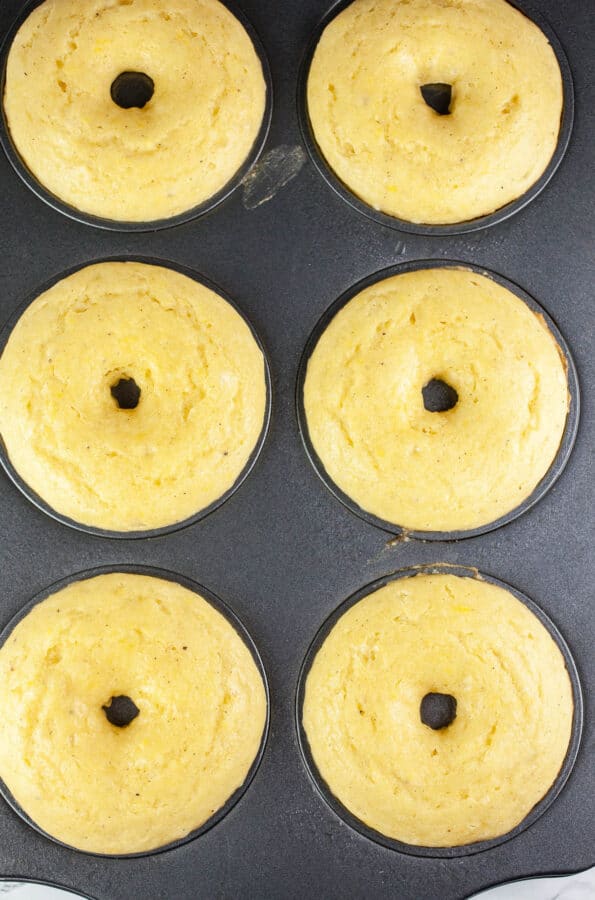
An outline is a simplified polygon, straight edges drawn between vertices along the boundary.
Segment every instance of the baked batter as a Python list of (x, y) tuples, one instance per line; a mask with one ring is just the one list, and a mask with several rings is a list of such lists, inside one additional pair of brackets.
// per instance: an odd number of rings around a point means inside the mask
[[(565, 358), (544, 320), (509, 290), (489, 278), (461, 268), (435, 268), (399, 274), (371, 285), (346, 304), (334, 317), (316, 345), (308, 364), (303, 397), (309, 434), (317, 454), (330, 478), (362, 509), (394, 525), (418, 531), (458, 531), (485, 526), (513, 510), (528, 497), (552, 465), (563, 436), (569, 405)], [(436, 412), (424, 395), (436, 380), (452, 390), (453, 406)]]
[[(333, 627), (315, 658), (306, 681), (303, 722), (316, 767), (332, 793), (356, 817), (383, 835), (410, 844), (435, 847), (457, 846), (502, 836), (519, 824), (552, 786), (565, 758), (571, 734), (573, 710), (572, 688), (563, 657), (548, 631), (525, 605), (503, 588), (473, 578), (424, 574), (391, 582), (352, 606)], [(442, 728), (423, 724), (420, 708), (427, 694), (441, 694), (456, 700), (456, 718)]]
[[(347, 187), (372, 208), (411, 222), (436, 225), (462, 222), (488, 214), (522, 196), (545, 172), (557, 145), (563, 104), (562, 78), (556, 56), (541, 29), (504, 0), (356, 0), (327, 25), (315, 52), (308, 80), (308, 109), (315, 137), (324, 158)], [(450, 88), (450, 99), (442, 113), (426, 103), (421, 88), (439, 84)]]
[(226, 300), (192, 279), (168, 268), (134, 262), (111, 262), (88, 266), (59, 282), (33, 302), (18, 321), (0, 359), (0, 430), (10, 461), (23, 480), (58, 513), (85, 525), (120, 532), (156, 529), (184, 521), (218, 500), (237, 482), (255, 448), (263, 429), (267, 400), (264, 357), (246, 322)]
[[(252, 150), (264, 116), (266, 89), (261, 62), (244, 27), (219, 0), (47, 0), (32, 11), (15, 38), (8, 59), (4, 106), (12, 139), (27, 167), (46, 189), (76, 209), (99, 217), (135, 222), (159, 220), (181, 214), (213, 197), (233, 178)], [(121, 107), (112, 97), (113, 86), (124, 72), (147, 77), (153, 85), (140, 99), (141, 106)]]
[[(0, 689), (3, 713), (0, 725), (0, 776), (27, 815), (49, 835), (80, 850), (108, 854), (134, 853), (156, 849), (182, 838), (205, 823), (244, 782), (258, 752), (265, 727), (267, 701), (262, 677), (246, 645), (229, 622), (203, 598), (178, 584), (152, 577), (115, 573), (75, 582), (35, 606), (15, 628), (0, 651)], [(110, 724), (107, 714), (115, 698), (126, 696), (139, 712), (126, 726)]]

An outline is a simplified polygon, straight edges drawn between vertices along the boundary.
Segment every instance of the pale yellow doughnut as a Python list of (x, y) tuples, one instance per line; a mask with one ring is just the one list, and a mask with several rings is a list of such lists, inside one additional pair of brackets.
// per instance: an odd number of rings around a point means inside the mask
[[(8, 60), (4, 105), (11, 137), (24, 162), (41, 184), (62, 201), (88, 214), (123, 221), (151, 221), (176, 216), (210, 199), (227, 185), (249, 156), (263, 121), (267, 90), (260, 59), (243, 25), (217, 0), (46, 0), (31, 13), (15, 37)], [(144, 108), (123, 109), (111, 99), (111, 85), (121, 72), (142, 72), (154, 80), (154, 95)]]
[[(0, 776), (27, 815), (52, 837), (85, 851), (109, 854), (135, 853), (158, 848), (182, 838), (205, 823), (242, 786), (259, 751), (268, 711), (264, 682), (248, 647), (226, 618), (202, 597), (178, 584), (153, 577), (115, 573), (73, 583), (35, 606), (14, 629), (0, 651), (0, 695), (3, 709), (0, 725)], [(126, 728), (110, 724), (103, 709), (116, 696), (129, 696), (140, 712)]]
[[(462, 268), (433, 268), (399, 274), (371, 285), (352, 299), (335, 315), (316, 345), (308, 363), (304, 389), (304, 403), (310, 440), (328, 475), (343, 492), (365, 511), (404, 529), (427, 531), (460, 531), (484, 526), (517, 508), (533, 491), (555, 460), (565, 428), (569, 404), (565, 357), (544, 320), (517, 296), (490, 278)], [(428, 412), (421, 389), (433, 379), (443, 380), (458, 392), (458, 403), (447, 412)]]
[[(135, 262), (109, 262), (88, 266), (59, 282), (35, 300), (18, 321), (0, 358), (0, 432), (12, 465), (23, 480), (55, 511), (87, 526), (122, 532), (151, 530), (179, 523), (207, 508), (232, 488), (248, 463), (263, 430), (267, 403), (265, 359), (247, 323), (227, 301), (200, 283), (169, 268)], [(122, 379), (133, 379), (142, 391), (137, 408), (121, 409), (110, 391)]]
[[(456, 223), (486, 215), (520, 197), (540, 178), (551, 160), (558, 141), (563, 103), (562, 79), (556, 56), (541, 29), (504, 0), (356, 0), (327, 25), (315, 52), (308, 80), (308, 109), (316, 140), (325, 158), (343, 183), (369, 206), (401, 219), (434, 225)], [(451, 114), (442, 116), (425, 104), (419, 88), (432, 82), (452, 85)]]
[[(561, 651), (538, 618), (506, 589), (473, 578), (424, 574), (394, 581), (355, 604), (335, 624), (316, 655), (306, 681), (303, 723), (315, 764), (331, 792), (357, 818), (383, 835), (410, 844), (435, 847), (456, 846), (503, 836), (519, 824), (551, 788), (566, 757), (572, 730), (573, 702), (571, 683)], [(426, 693), (449, 694), (457, 700), (456, 719), (446, 727), (435, 731), (420, 720), (420, 704)]]

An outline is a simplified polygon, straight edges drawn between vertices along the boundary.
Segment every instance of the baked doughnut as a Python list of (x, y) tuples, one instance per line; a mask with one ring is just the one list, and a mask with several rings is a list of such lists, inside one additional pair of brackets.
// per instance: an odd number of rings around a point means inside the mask
[(211, 199), (230, 182), (252, 151), (263, 120), (266, 101), (266, 86), (260, 59), (244, 27), (220, 0), (48, 0), (44, 0), (28, 17), (16, 35), (8, 56), (4, 106), (11, 138), (24, 163), (43, 187), (63, 202), (87, 214), (120, 221), (148, 222), (177, 216)]
[(416, 223), (434, 225), (459, 223), (487, 215), (522, 196), (545, 172), (557, 146), (563, 106), (562, 76), (556, 56), (541, 29), (505, 0), (355, 0), (327, 25), (316, 49), (307, 81), (307, 105), (312, 129), (320, 151), (339, 179), (366, 204), (391, 216)]
[[(503, 587), (477, 579), (446, 574), (422, 574), (395, 580), (355, 603), (340, 617), (316, 653), (306, 678), (302, 721), (315, 766), (330, 791), (353, 816), (386, 837), (416, 846), (452, 847), (500, 837), (515, 828), (552, 787), (566, 756), (571, 736), (574, 704), (570, 679), (560, 649), (532, 611)], [(429, 700), (439, 697), (439, 717), (425, 722)]]
[(308, 435), (319, 461), (330, 478), (359, 508), (389, 523), (409, 530), (453, 532), (484, 527), (516, 509), (533, 491), (554, 462), (563, 436), (569, 407), (566, 359), (544, 319), (512, 292), (486, 276), (465, 268), (445, 267), (410, 271), (377, 281), (347, 302), (335, 315), (314, 348), (307, 365), (303, 396)]
[(264, 427), (267, 404), (266, 370), (263, 354), (246, 322), (226, 300), (195, 280), (168, 268), (136, 262), (109, 262), (88, 266), (60, 281), (30, 304), (17, 323), (0, 358), (0, 431), (10, 463), (26, 485), (57, 513), (85, 526), (119, 532), (148, 531), (183, 522), (218, 501), (238, 482), (256, 447)]
[(182, 839), (208, 821), (244, 783), (259, 751), (265, 727), (268, 704), (263, 679), (247, 645), (229, 621), (201, 596), (177, 583), (139, 574), (111, 573), (76, 581), (36, 605), (15, 627), (0, 650), (0, 690), (3, 712), (0, 727), (0, 776), (26, 815), (50, 836), (80, 850), (106, 854), (125, 854), (149, 851)]

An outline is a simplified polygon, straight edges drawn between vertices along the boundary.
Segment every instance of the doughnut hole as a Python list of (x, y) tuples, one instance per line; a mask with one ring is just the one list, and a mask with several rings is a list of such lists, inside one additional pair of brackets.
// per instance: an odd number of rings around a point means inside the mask
[(153, 79), (145, 73), (133, 71), (124, 71), (113, 80), (111, 87), (111, 98), (116, 105), (123, 109), (137, 108), (141, 109), (145, 107), (153, 97), (155, 88)]
[(101, 706), (108, 721), (116, 727), (121, 728), (127, 727), (140, 713), (139, 709), (131, 698), (125, 695), (120, 695), (116, 696), (112, 696), (108, 704)]
[(420, 718), (422, 723), (433, 730), (441, 730), (448, 727), (455, 720), (457, 712), (457, 701), (455, 697), (449, 694), (430, 692), (425, 695), (422, 700), (420, 706)]
[(434, 110), (438, 115), (443, 116), (451, 114), (452, 96), (452, 85), (447, 83), (428, 83), (420, 86), (420, 91), (423, 99), (427, 106)]
[(141, 394), (141, 390), (134, 379), (125, 377), (120, 379), (111, 386), (110, 390), (111, 394), (115, 401), (118, 408), (122, 410), (131, 410), (136, 409), (140, 401)]
[(449, 411), (457, 405), (459, 398), (457, 391), (445, 381), (439, 378), (433, 378), (426, 383), (422, 389), (422, 394), (424, 406), (427, 411), (432, 413), (445, 412)]

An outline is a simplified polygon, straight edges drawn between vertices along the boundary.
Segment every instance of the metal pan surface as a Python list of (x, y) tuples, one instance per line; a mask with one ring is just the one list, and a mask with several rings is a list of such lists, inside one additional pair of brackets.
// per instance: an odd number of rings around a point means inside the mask
[[(4, 801), (0, 802), (0, 876), (59, 884), (97, 900), (195, 900), (199, 898), (287, 900), (461, 900), (492, 885), (531, 876), (577, 871), (595, 865), (595, 694), (594, 513), (595, 377), (593, 284), (595, 280), (595, 184), (592, 177), (595, 113), (591, 97), (595, 74), (591, 5), (583, 0), (533, 0), (536, 14), (548, 21), (566, 50), (575, 87), (575, 122), (565, 159), (545, 191), (512, 217), (471, 233), (437, 235), (399, 231), (354, 210), (321, 177), (305, 148), (296, 101), (300, 68), (315, 30), (330, 8), (329, 0), (235, 0), (260, 36), (271, 66), (275, 103), (267, 144), (249, 179), (207, 216), (150, 234), (86, 227), (40, 200), (18, 177), (6, 156), (0, 152), (0, 323), (13, 317), (22, 298), (31, 297), (54, 275), (104, 258), (162, 259), (206, 275), (238, 301), (267, 350), (275, 403), (269, 431), (257, 464), (231, 500), (200, 522), (175, 532), (126, 541), (69, 528), (40, 512), (0, 469), (0, 629), (38, 593), (70, 573), (105, 566), (150, 566), (178, 573), (228, 599), (254, 639), (267, 672), (271, 697), (271, 727), (260, 770), (240, 802), (209, 832), (164, 854), (123, 860), (90, 856), (58, 845), (32, 829)], [(295, 726), (295, 699), (302, 662), (321, 625), (341, 599), (395, 570), (438, 561), (456, 566), (471, 563), (532, 598), (564, 635), (579, 673), (584, 699), (583, 740), (568, 782), (547, 811), (516, 837), (483, 852), (449, 858), (420, 857), (381, 846), (347, 825), (318, 794), (302, 755)], [(308, 338), (329, 305), (370, 273), (426, 259), (453, 260), (503, 274), (546, 308), (567, 342), (581, 385), (581, 415), (575, 446), (559, 479), (540, 501), (504, 527), (461, 541), (406, 541), (355, 515), (326, 490), (307, 458), (296, 421), (295, 390), (300, 360)], [(24, 0), (0, 2), (0, 41), (24, 11)]]

